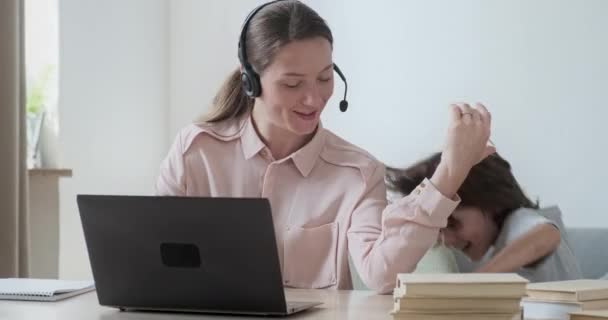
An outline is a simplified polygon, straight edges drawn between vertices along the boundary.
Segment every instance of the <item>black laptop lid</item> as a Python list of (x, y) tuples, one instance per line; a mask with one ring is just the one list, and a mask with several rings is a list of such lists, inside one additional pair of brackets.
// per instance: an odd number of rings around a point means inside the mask
[(114, 307), (157, 309), (185, 309), (236, 312), (285, 313), (286, 307), (270, 206), (268, 199), (119, 196), (79, 195), (77, 199), (87, 246), (100, 304)]

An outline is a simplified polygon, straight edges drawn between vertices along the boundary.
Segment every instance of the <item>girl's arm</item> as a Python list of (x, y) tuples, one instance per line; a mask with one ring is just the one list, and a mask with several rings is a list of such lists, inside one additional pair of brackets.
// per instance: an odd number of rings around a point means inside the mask
[(509, 272), (514, 272), (520, 268), (528, 266), (536, 262), (550, 254), (559, 246), (561, 237), (558, 229), (551, 224), (544, 223), (535, 227), (506, 246), (485, 264), (476, 270), (476, 272), (496, 273)]

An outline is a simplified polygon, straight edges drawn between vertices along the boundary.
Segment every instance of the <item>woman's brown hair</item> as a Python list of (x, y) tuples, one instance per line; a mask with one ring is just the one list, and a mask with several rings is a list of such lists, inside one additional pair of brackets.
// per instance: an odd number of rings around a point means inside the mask
[[(325, 21), (312, 9), (299, 1), (291, 0), (285, 0), (270, 4), (263, 8), (252, 18), (246, 31), (246, 54), (248, 61), (256, 72), (261, 76), (265, 70), (272, 62), (278, 50), (293, 41), (321, 37), (327, 39), (333, 46), (333, 37), (330, 29)], [(214, 123), (237, 118), (250, 112), (253, 107), (254, 100), (246, 95), (241, 84), (240, 69), (236, 68), (227, 78), (214, 99), (210, 112), (201, 118), (201, 122)]]

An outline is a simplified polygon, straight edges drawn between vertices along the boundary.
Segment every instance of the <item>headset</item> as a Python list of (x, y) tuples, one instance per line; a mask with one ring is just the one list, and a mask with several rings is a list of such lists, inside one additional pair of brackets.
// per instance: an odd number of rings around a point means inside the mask
[[(241, 79), (242, 87), (247, 96), (254, 98), (260, 96), (262, 90), (259, 76), (248, 61), (246, 51), (246, 36), (249, 25), (253, 17), (261, 10), (268, 5), (285, 0), (274, 0), (261, 5), (254, 9), (247, 17), (243, 25), (240, 36), (238, 46), (238, 57), (242, 67), (241, 74)], [(334, 62), (333, 67), (334, 71), (336, 72), (344, 83), (345, 87), (343, 100), (340, 102), (339, 107), (342, 112), (346, 111), (348, 107), (348, 103), (346, 99), (347, 95), (348, 85), (345, 76), (336, 64)]]

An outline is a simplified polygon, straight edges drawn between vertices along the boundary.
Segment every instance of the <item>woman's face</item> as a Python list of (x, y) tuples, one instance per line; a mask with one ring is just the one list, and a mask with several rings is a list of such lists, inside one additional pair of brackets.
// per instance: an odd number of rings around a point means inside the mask
[(320, 37), (294, 41), (279, 49), (272, 62), (260, 76), (262, 88), (262, 93), (256, 102), (257, 114), (262, 116), (270, 124), (299, 136), (309, 135), (315, 131), (319, 123), (321, 113), (332, 94), (334, 85), (332, 51), (332, 47), (327, 39)]
[(478, 207), (468, 207), (464, 206), (456, 209), (452, 215), (448, 218), (448, 226), (441, 230), (446, 245), (460, 250), (469, 257), (472, 261), (479, 261), (493, 244), (498, 233), (496, 224), (489, 215), (484, 214)]

